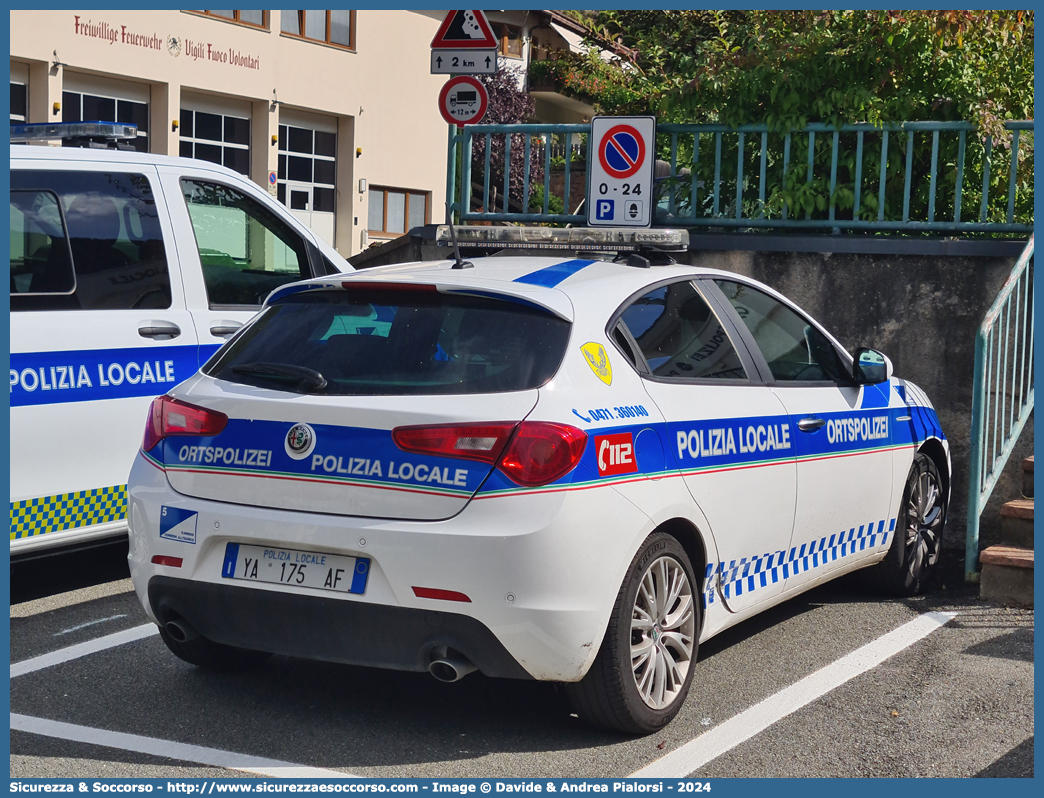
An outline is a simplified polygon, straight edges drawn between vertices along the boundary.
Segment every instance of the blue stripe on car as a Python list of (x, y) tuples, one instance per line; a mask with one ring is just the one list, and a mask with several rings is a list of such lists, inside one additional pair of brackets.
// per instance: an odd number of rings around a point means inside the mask
[(210, 346), (148, 346), (132, 348), (77, 350), (50, 352), (12, 353), (10, 357), (10, 403), (12, 407), (79, 402), (142, 396), (157, 396), (190, 377), (198, 370), (201, 358), (209, 356)]
[(555, 264), (515, 279), (514, 282), (534, 285), (551, 288), (555, 287), (569, 277), (595, 262), (590, 260), (575, 259)]

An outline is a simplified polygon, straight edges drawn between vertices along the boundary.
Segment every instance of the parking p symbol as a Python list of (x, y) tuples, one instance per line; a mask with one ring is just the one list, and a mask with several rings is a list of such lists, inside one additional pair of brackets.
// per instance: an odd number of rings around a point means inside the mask
[(614, 200), (608, 199), (600, 199), (596, 201), (596, 219), (600, 221), (611, 221), (615, 218)]

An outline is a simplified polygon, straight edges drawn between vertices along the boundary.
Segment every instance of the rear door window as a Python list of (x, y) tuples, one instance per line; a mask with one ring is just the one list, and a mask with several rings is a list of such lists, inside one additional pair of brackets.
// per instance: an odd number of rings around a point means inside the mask
[[(152, 188), (146, 176), (139, 174), (85, 171), (15, 170), (11, 171), (11, 310), (79, 309), (83, 310), (164, 309), (171, 307), (171, 291), (164, 244)], [(70, 282), (69, 257), (75, 277)]]
[(66, 228), (58, 197), (54, 192), (43, 190), (11, 190), (10, 196), (10, 291), (12, 296), (56, 296), (71, 295), (75, 289), (75, 278)]
[(733, 343), (712, 309), (689, 280), (659, 287), (635, 300), (623, 312), (620, 319), (637, 343), (653, 377), (674, 380), (708, 379), (747, 380), (747, 374)]
[(231, 187), (196, 179), (183, 179), (181, 183), (196, 239), (210, 307), (223, 306), (259, 306), (271, 291), (286, 283), (311, 277), (304, 241), (293, 229), (260, 203)]
[(467, 394), (518, 391), (540, 387), (555, 374), (563, 358), (571, 324), (548, 313), (509, 301), (445, 295), (432, 291), (360, 289), (341, 291), (311, 291), (291, 296), (265, 309), (249, 328), (204, 368), (205, 373), (223, 380), (291, 391), (341, 395)]

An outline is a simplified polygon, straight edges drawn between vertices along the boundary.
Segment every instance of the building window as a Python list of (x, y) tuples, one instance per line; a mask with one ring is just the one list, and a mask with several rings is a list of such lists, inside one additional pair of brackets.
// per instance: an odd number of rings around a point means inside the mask
[(518, 58), (522, 58), (522, 39), (521, 28), (500, 23), (490, 25), (494, 33), (497, 37), (499, 41), (498, 49), (501, 54), (507, 57)]
[(281, 15), (281, 30), (284, 35), (293, 36), (351, 49), (355, 49), (355, 11), (345, 10), (282, 10)]
[[(149, 106), (145, 103), (109, 96), (63, 91), (62, 98), (62, 122), (94, 121), (113, 122), (136, 125), (137, 129), (137, 137), (131, 144), (138, 152), (148, 152)], [(63, 145), (76, 146), (68, 141)]]
[(268, 24), (267, 11), (257, 10), (197, 10), (192, 13), (195, 13), (215, 17), (253, 27), (266, 28)]
[(210, 113), (182, 108), (180, 122), (180, 156), (195, 158), (223, 165), (245, 175), (249, 174), (250, 119), (229, 115)]
[(277, 199), (292, 210), (334, 213), (335, 208), (336, 138), (334, 133), (287, 125), (280, 125), (277, 182)]
[(396, 236), (404, 234), (412, 228), (425, 225), (430, 218), (430, 193), (405, 189), (378, 187), (371, 187), (369, 191), (368, 218), (368, 233), (377, 236)]

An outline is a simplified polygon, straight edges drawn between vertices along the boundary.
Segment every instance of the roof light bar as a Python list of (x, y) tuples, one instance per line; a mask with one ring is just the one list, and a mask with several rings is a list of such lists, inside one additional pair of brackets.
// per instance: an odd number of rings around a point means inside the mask
[[(560, 228), (513, 226), (484, 226), (467, 225), (454, 227), (459, 245), (495, 249), (540, 249), (582, 251), (625, 251), (648, 247), (671, 251), (684, 251), (688, 249), (689, 235), (686, 229), (663, 228), (655, 229), (599, 228)], [(449, 225), (439, 225), (436, 232), (436, 243), (440, 246), (450, 246), (452, 241)]]
[(14, 143), (36, 141), (81, 139), (104, 140), (133, 139), (137, 137), (137, 127), (133, 125), (96, 121), (91, 122), (57, 123), (41, 123), (10, 126), (10, 141)]

